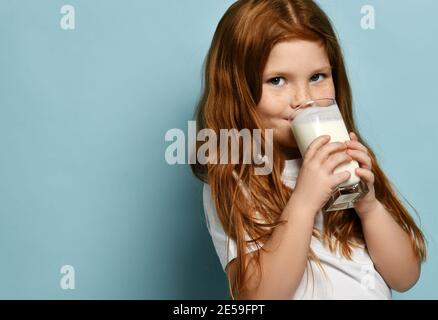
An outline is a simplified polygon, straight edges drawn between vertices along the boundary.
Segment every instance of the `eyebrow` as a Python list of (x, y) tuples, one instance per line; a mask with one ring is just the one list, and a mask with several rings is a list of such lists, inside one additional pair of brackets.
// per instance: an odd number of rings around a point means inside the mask
[[(272, 70), (274, 71), (270, 71), (265, 74), (266, 77), (275, 76), (292, 76), (292, 79), (294, 75), (293, 74), (282, 71), (278, 71)], [(327, 66), (322, 66), (315, 69), (311, 72), (312, 75), (318, 73), (325, 72), (333, 69), (333, 67), (329, 65), (325, 65)]]

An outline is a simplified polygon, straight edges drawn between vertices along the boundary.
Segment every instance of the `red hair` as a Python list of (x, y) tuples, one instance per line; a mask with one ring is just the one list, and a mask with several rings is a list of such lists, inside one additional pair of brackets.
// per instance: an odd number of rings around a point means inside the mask
[[(256, 110), (262, 94), (262, 76), (270, 51), (277, 43), (293, 39), (316, 41), (323, 44), (332, 67), (332, 74), (335, 87), (336, 99), (348, 130), (356, 133), (360, 142), (368, 149), (375, 178), (375, 196), (387, 209), (399, 225), (409, 234), (413, 248), (422, 262), (426, 258), (425, 238), (407, 210), (398, 199), (392, 185), (379, 166), (375, 155), (371, 148), (361, 136), (354, 122), (352, 108), (352, 96), (340, 46), (338, 40), (328, 17), (313, 0), (238, 0), (228, 9), (218, 24), (204, 65), (205, 73), (203, 93), (196, 111), (196, 118), (198, 129), (211, 128), (218, 134), (220, 129), (264, 129)], [(253, 175), (254, 164), (244, 164), (241, 157), (239, 164), (212, 164), (202, 165), (198, 163), (191, 165), (193, 173), (200, 179), (209, 184), (219, 218), (227, 235), (237, 243), (237, 276), (233, 279), (229, 279), (231, 297), (238, 297), (244, 286), (244, 282), (248, 259), (245, 248), (248, 244), (247, 235), (260, 249), (272, 233), (274, 228), (280, 224), (279, 218), (294, 189), (285, 186), (281, 179), (284, 164), (278, 152), (274, 152), (272, 173), (268, 175)], [(324, 234), (319, 234), (315, 229), (313, 234), (328, 243), (331, 250), (339, 246), (344, 257), (351, 258), (353, 243), (364, 243), (361, 223), (353, 208), (330, 212), (324, 219)], [(238, 173), (238, 178), (248, 186), (251, 202), (246, 198), (233, 175), (233, 171)], [(310, 250), (309, 259), (318, 260), (314, 252)], [(254, 257), (260, 268), (258, 249)], [(257, 218), (257, 212), (261, 215), (263, 223)]]

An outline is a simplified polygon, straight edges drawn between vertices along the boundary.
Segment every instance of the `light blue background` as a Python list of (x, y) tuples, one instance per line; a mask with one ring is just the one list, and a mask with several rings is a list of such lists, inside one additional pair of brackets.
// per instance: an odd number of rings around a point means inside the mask
[[(201, 67), (218, 21), (233, 0), (195, 0), (143, 1), (139, 0), (11, 1), (1, 0), (0, 7), (0, 298), (77, 299), (188, 299), (227, 298), (226, 280), (205, 225), (202, 206), (202, 184), (193, 178), (188, 165), (169, 166), (164, 160), (164, 151), (170, 143), (164, 141), (165, 132), (173, 127), (186, 131), (201, 90)], [(421, 225), (429, 241), (428, 260), (423, 266), (421, 279), (413, 289), (403, 294), (393, 293), (396, 299), (438, 298), (437, 216), (434, 209), (437, 175), (436, 163), (438, 134), (436, 128), (438, 46), (435, 40), (438, 30), (436, 16), (438, 2), (430, 0), (379, 0), (369, 1), (319, 0), (333, 21), (344, 50), (355, 99), (355, 113), (360, 132), (377, 153), (382, 167), (395, 185), (414, 206), (421, 216)], [(76, 29), (68, 32), (60, 28), (60, 7), (69, 3), (76, 8)], [(76, 290), (60, 289), (60, 267), (67, 264), (75, 266)], [(361, 7), (366, 4), (374, 5), (376, 12), (376, 30), (361, 30)]]

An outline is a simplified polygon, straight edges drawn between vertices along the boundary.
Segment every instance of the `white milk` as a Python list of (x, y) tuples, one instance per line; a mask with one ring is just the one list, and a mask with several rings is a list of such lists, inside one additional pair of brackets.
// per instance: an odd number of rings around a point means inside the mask
[[(304, 153), (309, 145), (318, 137), (322, 135), (330, 135), (330, 141), (327, 143), (334, 142), (344, 142), (350, 139), (344, 123), (342, 119), (337, 120), (318, 120), (314, 122), (309, 122), (301, 123), (293, 122), (291, 127), (302, 156), (304, 157)], [(355, 169), (360, 167), (356, 160), (353, 160), (348, 163), (344, 163), (338, 166), (334, 171), (334, 173), (339, 173), (348, 170), (351, 174), (350, 178), (345, 182), (339, 185), (341, 187), (352, 185), (360, 181), (360, 178), (355, 173)]]

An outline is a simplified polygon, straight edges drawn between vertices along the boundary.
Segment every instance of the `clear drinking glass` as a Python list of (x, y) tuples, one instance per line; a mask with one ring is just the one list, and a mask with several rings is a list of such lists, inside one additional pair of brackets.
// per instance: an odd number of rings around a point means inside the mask
[[(296, 114), (290, 122), (291, 128), (301, 154), (304, 159), (304, 154), (310, 144), (318, 137), (322, 135), (330, 135), (331, 138), (329, 142), (344, 142), (350, 139), (347, 129), (335, 99), (329, 98), (324, 98), (307, 101), (296, 108)], [(348, 163), (340, 164), (333, 172), (338, 173), (348, 170), (351, 174), (350, 178), (346, 181), (338, 185), (329, 200), (322, 209), (325, 212), (345, 209), (350, 208), (354, 208), (354, 203), (360, 199), (369, 191), (367, 185), (355, 173), (355, 169), (360, 166), (356, 160), (353, 160)]]

